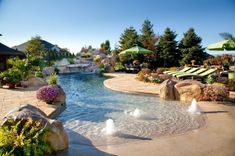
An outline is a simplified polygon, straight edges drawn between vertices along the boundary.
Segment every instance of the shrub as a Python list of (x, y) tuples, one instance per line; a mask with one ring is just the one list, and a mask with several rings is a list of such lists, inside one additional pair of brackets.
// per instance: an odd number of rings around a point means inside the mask
[(50, 75), (47, 81), (49, 85), (56, 85), (57, 84), (57, 80), (58, 76), (57, 77), (56, 73), (54, 73)]
[(101, 60), (101, 59), (100, 55), (96, 55), (93, 59), (93, 62), (100, 62)]
[(0, 74), (1, 79), (2, 77), (3, 83), (8, 83), (15, 84), (21, 81), (22, 80), (21, 78), (21, 74), (19, 70), (14, 69), (10, 68), (12, 69), (8, 69), (8, 70), (1, 73)]
[(208, 101), (222, 101), (227, 98), (229, 97), (229, 92), (228, 88), (223, 86), (219, 86), (207, 85), (203, 90), (203, 95), (202, 99)]
[(215, 75), (209, 75), (207, 78), (206, 82), (209, 84), (212, 84), (216, 82), (217, 81), (217, 77), (219, 76)]
[(81, 57), (83, 57), (88, 58), (92, 56), (92, 53), (88, 52), (83, 52), (82, 54), (81, 52)]
[(102, 74), (105, 72), (105, 68), (104, 64), (100, 64), (99, 67), (99, 73)]
[(203, 62), (205, 66), (216, 65), (226, 65), (224, 64), (229, 65), (233, 65), (235, 62), (234, 58), (233, 60), (233, 55), (225, 54), (221, 56), (211, 57), (208, 58), (208, 59)]
[(74, 64), (75, 62), (73, 58), (67, 58), (67, 60), (69, 63), (70, 64)]
[(37, 156), (41, 156), (52, 153), (53, 151), (50, 145), (46, 140), (46, 138), (49, 132), (49, 128), (45, 128), (38, 122), (34, 121), (30, 118), (27, 120), (13, 121), (12, 119), (8, 119), (7, 124), (0, 127), (0, 155), (10, 156), (14, 155), (25, 156), (29, 156), (33, 155)]
[(229, 79), (227, 85), (227, 87), (230, 89), (228, 90), (235, 91), (235, 79)]
[(125, 68), (121, 62), (116, 62), (114, 68), (116, 70), (124, 70)]
[(47, 85), (49, 86), (44, 86), (38, 89), (36, 93), (37, 100), (38, 99), (44, 101), (44, 102), (49, 103), (53, 102), (53, 101), (56, 97), (58, 94), (58, 90), (55, 86)]
[(147, 75), (148, 76), (151, 72), (150, 69), (146, 68), (144, 69), (142, 69), (139, 73), (138, 71), (137, 78), (138, 79), (141, 81), (143, 81)]
[(44, 77), (42, 73), (42, 72), (37, 71), (36, 73), (35, 71), (35, 76), (38, 77), (43, 78)]

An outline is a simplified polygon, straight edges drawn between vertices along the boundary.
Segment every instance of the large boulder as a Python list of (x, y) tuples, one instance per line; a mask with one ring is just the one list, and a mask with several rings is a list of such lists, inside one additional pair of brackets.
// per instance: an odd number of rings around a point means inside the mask
[(176, 100), (178, 100), (186, 102), (191, 102), (194, 97), (196, 100), (200, 100), (201, 96), (202, 98), (203, 93), (203, 89), (205, 86), (205, 85), (198, 81), (192, 80), (183, 80), (185, 81), (181, 81), (176, 84), (174, 88), (175, 88), (175, 95)]
[(41, 87), (49, 84), (46, 82), (47, 81), (43, 79), (35, 76), (33, 75), (31, 75), (31, 77), (30, 75), (26, 81), (21, 81), (21, 85), (24, 87)]
[(8, 124), (8, 120), (11, 119), (16, 120), (14, 121), (22, 120), (26, 120), (32, 117), (33, 121), (38, 121), (42, 124), (43, 128), (44, 126), (48, 127), (50, 132), (46, 139), (47, 140), (49, 141), (52, 147), (55, 151), (60, 151), (68, 148), (68, 137), (65, 131), (61, 122), (56, 120), (54, 120), (47, 118), (46, 114), (36, 107), (28, 104), (27, 105), (23, 105), (19, 107), (14, 109), (7, 114), (3, 119), (2, 123), (0, 124), (3, 125)]
[(167, 80), (166, 80), (160, 84), (162, 85), (159, 86), (160, 91), (160, 95), (159, 93), (160, 98), (167, 100), (175, 100), (174, 86), (176, 83), (176, 82), (169, 79)]
[(57, 105), (64, 105), (66, 102), (66, 95), (62, 87), (58, 85), (54, 86), (58, 89), (58, 94), (55, 99), (54, 99), (52, 104)]

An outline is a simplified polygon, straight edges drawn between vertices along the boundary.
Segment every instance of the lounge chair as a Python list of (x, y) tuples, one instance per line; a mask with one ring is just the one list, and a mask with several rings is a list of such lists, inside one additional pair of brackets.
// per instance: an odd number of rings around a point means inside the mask
[(198, 69), (197, 71), (190, 73), (183, 73), (175, 76), (178, 78), (190, 77), (192, 75), (197, 75), (202, 73), (208, 70), (209, 69), (203, 68)]
[(185, 67), (181, 70), (177, 71), (165, 71), (162, 73), (170, 75), (171, 74), (178, 72), (185, 72), (189, 70), (190, 69), (192, 68), (190, 67)]
[(185, 72), (177, 72), (169, 75), (176, 76), (181, 74), (190, 73), (190, 74), (198, 70), (200, 68), (194, 68), (196, 67), (192, 68), (189, 70)]
[(178, 76), (178, 78), (187, 77), (191, 77), (192, 79), (197, 78), (203, 79), (204, 78), (208, 76), (217, 71), (217, 69), (216, 68), (212, 68), (210, 69), (209, 69), (199, 74), (193, 73), (191, 75), (189, 74), (184, 76), (182, 75), (183, 76)]

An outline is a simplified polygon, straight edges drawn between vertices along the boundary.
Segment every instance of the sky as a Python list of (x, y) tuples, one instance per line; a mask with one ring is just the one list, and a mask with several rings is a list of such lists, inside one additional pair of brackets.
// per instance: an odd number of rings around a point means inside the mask
[(235, 0), (0, 0), (0, 34), (4, 35), (0, 37), (0, 42), (5, 44), (11, 47), (27, 41), (32, 37), (36, 35), (40, 35), (45, 40), (58, 45), (63, 48), (68, 48), (71, 52), (76, 53), (80, 51), (81, 47), (91, 45), (95, 48), (99, 48), (102, 42), (109, 40), (113, 49), (118, 43), (119, 39), (125, 28), (132, 26), (139, 32), (145, 19), (148, 19), (152, 22), (154, 31), (157, 35), (162, 35), (165, 29), (169, 27), (178, 34), (176, 40), (180, 41), (184, 34), (190, 27), (194, 28), (198, 36), (202, 37), (202, 46), (205, 47), (209, 44), (223, 40), (218, 34), (222, 32), (229, 32), (235, 36)]

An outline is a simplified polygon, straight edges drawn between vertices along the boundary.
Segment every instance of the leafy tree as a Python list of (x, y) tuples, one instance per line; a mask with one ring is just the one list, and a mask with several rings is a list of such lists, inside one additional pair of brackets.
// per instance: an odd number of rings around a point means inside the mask
[(179, 64), (179, 60), (181, 57), (181, 56), (177, 48), (177, 41), (175, 41), (176, 36), (177, 36), (170, 28), (166, 28), (165, 32), (164, 32), (163, 36), (160, 37), (160, 39), (159, 43), (157, 47), (159, 52), (159, 57), (163, 60), (163, 64), (164, 68), (166, 66), (168, 67), (173, 66), (177, 66)]
[(26, 52), (28, 56), (39, 58), (43, 57), (43, 55), (45, 51), (45, 49), (42, 43), (41, 37), (39, 36), (34, 36), (36, 37), (32, 37), (28, 44), (27, 49), (26, 47)]
[(111, 49), (109, 40), (106, 40), (103, 44), (102, 42), (100, 47), (101, 51), (105, 53), (105, 54), (109, 54), (111, 51)]
[(191, 64), (192, 59), (193, 61), (194, 59), (197, 64), (202, 64), (204, 59), (205, 59), (205, 55), (204, 50), (200, 44), (201, 44), (201, 38), (197, 36), (193, 28), (190, 28), (185, 34), (184, 32), (184, 37), (182, 39), (179, 44), (179, 49), (182, 54), (182, 60), (180, 62), (181, 65), (190, 64)]
[(121, 35), (119, 42), (120, 46), (119, 45), (120, 51), (122, 51), (128, 49), (132, 47), (137, 44), (139, 44), (138, 39), (139, 37), (136, 30), (132, 27), (129, 27), (128, 29), (127, 27)]

